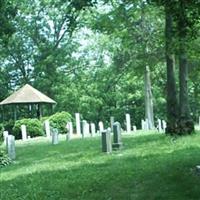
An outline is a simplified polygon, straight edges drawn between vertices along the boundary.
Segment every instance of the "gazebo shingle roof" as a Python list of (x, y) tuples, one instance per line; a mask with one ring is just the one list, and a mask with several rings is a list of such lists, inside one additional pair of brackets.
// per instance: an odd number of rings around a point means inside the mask
[(16, 104), (20, 104), (43, 103), (55, 104), (56, 102), (52, 99), (48, 97), (28, 84), (25, 85), (17, 91), (15, 92), (11, 95), (1, 102), (0, 101), (0, 105)]

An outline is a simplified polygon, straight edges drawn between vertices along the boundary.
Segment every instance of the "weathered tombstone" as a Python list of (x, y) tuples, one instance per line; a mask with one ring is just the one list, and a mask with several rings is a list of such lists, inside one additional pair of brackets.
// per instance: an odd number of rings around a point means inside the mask
[(7, 152), (10, 159), (15, 159), (16, 158), (15, 145), (15, 137), (12, 135), (8, 135), (6, 139), (6, 142)]
[(78, 113), (75, 114), (76, 122), (76, 133), (79, 135), (81, 135), (81, 131), (80, 118), (80, 114)]
[(114, 117), (112, 115), (110, 118), (111, 131), (113, 132)]
[(162, 120), (162, 125), (164, 133), (165, 131), (165, 130), (167, 126), (166, 122), (164, 121), (166, 120)]
[(131, 123), (130, 114), (126, 114), (126, 129), (127, 133), (130, 133), (131, 131)]
[(86, 137), (86, 125), (87, 121), (85, 120), (84, 119), (81, 123), (81, 130), (82, 138)]
[(9, 134), (8, 131), (3, 131), (3, 134), (4, 144), (6, 144), (6, 141)]
[(111, 153), (112, 151), (111, 136), (111, 132), (107, 130), (104, 130), (101, 132), (102, 136), (102, 152)]
[(91, 136), (93, 137), (94, 136), (96, 132), (95, 128), (95, 124), (93, 123), (90, 124), (91, 132)]
[(49, 120), (45, 120), (44, 124), (45, 128), (45, 132), (47, 137), (49, 138), (51, 135), (50, 125)]
[(22, 140), (25, 141), (27, 140), (27, 135), (26, 126), (25, 125), (21, 125), (21, 126)]
[(142, 130), (145, 130), (146, 124), (145, 126), (145, 122), (142, 118), (141, 123)]
[(117, 149), (116, 150), (121, 148), (122, 147), (121, 136), (121, 126), (119, 122), (115, 122), (113, 125), (113, 146), (112, 144), (113, 149)]
[(137, 128), (134, 124), (133, 128), (133, 132), (136, 132), (137, 130)]
[(53, 127), (51, 132), (52, 138), (52, 144), (54, 145), (58, 144), (58, 129), (54, 128)]
[(68, 122), (66, 126), (67, 130), (67, 140), (70, 140), (73, 134), (73, 126), (72, 122)]
[(163, 130), (162, 129), (162, 123), (160, 119), (158, 119), (158, 130), (160, 134)]
[(150, 130), (154, 129), (154, 120), (153, 103), (153, 97), (151, 89), (151, 88), (150, 71), (148, 66), (146, 66), (145, 75), (145, 118), (149, 120), (147, 121), (146, 119), (147, 126), (146, 124), (146, 128), (148, 125), (148, 129), (146, 130)]
[(99, 129), (100, 133), (104, 130), (104, 126), (102, 121), (100, 121), (99, 124)]

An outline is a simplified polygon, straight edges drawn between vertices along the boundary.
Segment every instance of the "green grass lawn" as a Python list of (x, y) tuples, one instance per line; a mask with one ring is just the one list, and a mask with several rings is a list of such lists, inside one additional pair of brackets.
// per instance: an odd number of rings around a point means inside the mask
[(62, 200), (66, 199), (81, 200), (154, 200), (200, 200), (200, 177), (195, 170), (195, 166), (200, 164), (200, 133), (195, 135), (182, 137), (175, 140), (167, 136), (156, 133), (147, 134), (142, 133), (135, 136), (123, 136), (123, 141), (124, 145), (122, 150), (114, 152), (109, 156), (101, 152), (101, 147), (100, 138), (76, 139), (69, 142), (62, 140), (59, 144), (54, 146), (49, 142), (43, 139), (22, 144), (18, 142), (16, 146), (17, 158), (14, 164), (1, 169), (0, 186), (1, 200), (16, 200), (20, 199), (33, 200)]

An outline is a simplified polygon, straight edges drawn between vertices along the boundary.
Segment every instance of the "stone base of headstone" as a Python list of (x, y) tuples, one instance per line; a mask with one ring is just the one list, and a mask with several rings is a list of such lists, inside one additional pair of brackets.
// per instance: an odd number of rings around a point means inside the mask
[(122, 143), (113, 143), (112, 146), (113, 150), (117, 150), (122, 148)]
[(111, 139), (111, 135), (110, 131), (106, 130), (104, 130), (101, 132), (102, 136), (102, 152), (109, 153), (113, 152), (112, 151)]

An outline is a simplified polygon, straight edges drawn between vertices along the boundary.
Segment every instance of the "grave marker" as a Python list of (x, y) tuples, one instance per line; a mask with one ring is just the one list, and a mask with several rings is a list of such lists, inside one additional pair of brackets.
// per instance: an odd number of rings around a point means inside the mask
[(12, 135), (8, 135), (6, 139), (6, 143), (7, 151), (9, 158), (13, 160), (14, 159), (16, 158), (15, 145), (15, 137)]
[(99, 129), (100, 133), (104, 130), (104, 126), (102, 121), (100, 121), (99, 124)]
[(76, 133), (79, 135), (81, 135), (81, 131), (80, 118), (80, 114), (78, 113), (75, 114), (76, 122)]
[(58, 144), (58, 129), (54, 128), (53, 128), (51, 132), (52, 138), (52, 144), (54, 145)]
[(7, 131), (3, 131), (3, 134), (4, 144), (6, 144), (7, 136), (8, 138), (9, 132)]
[(45, 132), (47, 137), (49, 138), (51, 135), (50, 125), (49, 120), (45, 120), (44, 124), (45, 126)]
[(26, 126), (25, 125), (21, 125), (21, 126), (22, 140), (25, 141), (27, 140), (27, 133)]
[(95, 126), (95, 124), (94, 123), (90, 123), (91, 135), (92, 137), (95, 136), (96, 131)]
[(112, 151), (111, 136), (111, 132), (107, 130), (103, 130), (101, 133), (102, 135), (102, 139), (101, 137), (102, 141), (102, 152), (109, 153), (113, 152)]
[(73, 134), (73, 126), (72, 122), (68, 122), (66, 126), (67, 130), (67, 140), (70, 140)]
[(119, 122), (115, 122), (113, 125), (113, 142), (114, 142), (112, 146), (114, 149), (120, 149), (122, 147), (121, 136), (121, 126)]
[(131, 123), (130, 114), (126, 114), (126, 129), (127, 133), (130, 133), (131, 131)]

